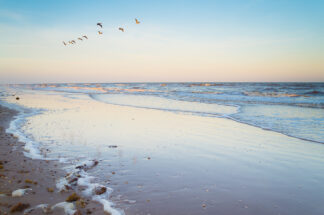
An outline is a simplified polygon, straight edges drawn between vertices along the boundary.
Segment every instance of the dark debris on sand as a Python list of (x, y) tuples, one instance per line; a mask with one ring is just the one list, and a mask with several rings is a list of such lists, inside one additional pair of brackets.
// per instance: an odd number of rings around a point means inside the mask
[(76, 201), (80, 199), (80, 195), (79, 197), (76, 193), (72, 193), (71, 195), (67, 197), (66, 202), (72, 202)]
[[(13, 135), (5, 132), (6, 129), (16, 113), (16, 111), (6, 108), (0, 105), (0, 192), (0, 215), (9, 214), (22, 214), (27, 211), (32, 212), (29, 214), (43, 214), (40, 208), (35, 207), (41, 204), (48, 204), (49, 208), (50, 208), (58, 203), (68, 201), (74, 203), (77, 210), (75, 214), (90, 214), (101, 215), (105, 214), (103, 206), (99, 203), (87, 198), (83, 199), (75, 193), (79, 191), (77, 186), (71, 186), (63, 192), (55, 192), (56, 180), (65, 176), (67, 174), (61, 168), (61, 164), (54, 161), (47, 161), (31, 159), (23, 155), (25, 143), (19, 142), (17, 138)], [(19, 197), (12, 197), (11, 194), (14, 191), (23, 188), (28, 188), (32, 189), (31, 192), (27, 192), (23, 195)], [(55, 208), (50, 214), (64, 214), (63, 208)], [(99, 161), (94, 161), (91, 168), (97, 165)], [(83, 166), (80, 168), (84, 170), (91, 167)], [(74, 178), (79, 178), (76, 174)]]
[(30, 204), (26, 203), (27, 204), (23, 203), (20, 202), (15, 205), (11, 207), (10, 212), (12, 213), (17, 212), (21, 212), (26, 209), (30, 207)]

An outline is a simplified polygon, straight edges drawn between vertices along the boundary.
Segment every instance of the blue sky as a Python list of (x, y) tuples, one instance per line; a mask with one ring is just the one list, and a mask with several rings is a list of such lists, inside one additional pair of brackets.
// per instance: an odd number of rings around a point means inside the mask
[(323, 36), (324, 18), (323, 12), (324, 6), (324, 1), (278, 0), (242, 0), (214, 1), (171, 0), (159, 1), (140, 0), (134, 1), (129, 0), (119, 1), (99, 0), (95, 1), (87, 0), (70, 1), (58, 0), (54, 1), (34, 0), (27, 1), (7, 0), (0, 0), (1, 11), (15, 14), (22, 19), (11, 19), (12, 17), (1, 16), (1, 23), (5, 23), (16, 26), (22, 25), (30, 25), (44, 27), (56, 27), (58, 26), (81, 27), (85, 25), (92, 24), (98, 20), (105, 20), (107, 24), (122, 23), (139, 16), (145, 18), (145, 22), (158, 25), (168, 28), (175, 28), (187, 30), (194, 32), (196, 28), (205, 32), (213, 32), (219, 27), (226, 31), (239, 32), (243, 30), (255, 32), (290, 34), (294, 32), (299, 33), (306, 32), (321, 33)]
[[(0, 0), (0, 75), (4, 77), (1, 82), (71, 82), (104, 81), (108, 82), (131, 81), (299, 81), (324, 80), (324, 66), (320, 59), (324, 59), (324, 1), (272, 0), (186, 1), (181, 0), (149, 1), (100, 1), (80, 0), (76, 1)], [(67, 50), (62, 48), (62, 41), (77, 37), (82, 34), (91, 35), (91, 42), (82, 44)], [(104, 37), (98, 39), (96, 22), (104, 22)], [(122, 36), (116, 29), (121, 25), (126, 31)], [(142, 23), (138, 26), (134, 24), (134, 18), (138, 18)], [(97, 78), (92, 77), (93, 70), (97, 71)], [(21, 78), (28, 73), (28, 78)], [(78, 71), (83, 72), (77, 77)], [(55, 64), (56, 70), (52, 69)]]

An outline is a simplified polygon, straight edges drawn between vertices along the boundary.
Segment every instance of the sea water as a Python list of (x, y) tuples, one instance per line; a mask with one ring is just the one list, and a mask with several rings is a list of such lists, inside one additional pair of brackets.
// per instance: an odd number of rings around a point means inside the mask
[[(241, 108), (236, 114), (232, 114), (231, 117), (236, 120), (296, 137), (318, 142), (324, 143), (324, 135), (322, 131), (324, 130), (324, 83), (224, 83), (142, 83), (100, 84), (65, 84), (43, 85), (25, 85), (24, 87), (40, 90), (56, 91), (80, 93), (84, 93), (89, 95), (94, 99), (114, 104), (134, 106), (167, 110), (176, 111), (177, 107), (174, 105), (179, 105), (180, 111), (187, 111), (179, 102), (196, 102), (187, 106), (193, 107), (189, 111), (195, 112), (194, 108), (197, 103), (201, 106), (208, 104), (228, 105)], [(214, 110), (209, 109), (200, 112), (200, 114), (216, 114)], [(157, 101), (164, 98), (169, 99), (168, 102)], [(139, 95), (139, 97), (132, 97), (129, 95)], [(141, 96), (151, 96), (146, 98)]]
[[(128, 214), (216, 214), (321, 214), (324, 209), (322, 205), (323, 195), (324, 149), (322, 144), (324, 139), (323, 83), (131, 83), (133, 84), (55, 84), (2, 86), (2, 104), (20, 109), (21, 114), (11, 128), (12, 132), (16, 131), (23, 140), (29, 144), (25, 155), (37, 158), (41, 154), (44, 159), (59, 159), (73, 165), (68, 168), (70, 172), (78, 164), (96, 159), (100, 163), (85, 175), (85, 181), (106, 186), (115, 190), (102, 198), (114, 202), (115, 208)], [(21, 100), (14, 100), (17, 95)], [(34, 145), (35, 151), (30, 150)]]

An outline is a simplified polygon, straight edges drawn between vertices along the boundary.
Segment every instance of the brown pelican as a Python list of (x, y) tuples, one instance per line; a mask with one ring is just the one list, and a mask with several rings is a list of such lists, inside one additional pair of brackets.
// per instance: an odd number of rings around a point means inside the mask
[(104, 33), (100, 31), (99, 31), (98, 32), (100, 35)]
[(119, 30), (123, 32), (124, 32), (124, 28), (119, 27)]
[(88, 37), (86, 35), (82, 36), (86, 39), (88, 39)]
[(64, 46), (68, 45), (63, 41)]
[(136, 24), (140, 24), (140, 20), (139, 22), (138, 19), (135, 18), (135, 20)]
[(76, 44), (75, 40), (70, 41), (74, 44), (75, 42)]
[(77, 39), (83, 41), (83, 39), (81, 38), (79, 38)]
[(102, 28), (103, 28), (102, 23), (97, 23), (97, 25), (101, 27)]

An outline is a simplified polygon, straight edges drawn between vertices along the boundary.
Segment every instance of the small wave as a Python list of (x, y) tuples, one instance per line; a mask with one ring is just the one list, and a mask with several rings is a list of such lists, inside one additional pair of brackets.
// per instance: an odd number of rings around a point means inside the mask
[(235, 106), (224, 105), (203, 103), (199, 102), (193, 102), (177, 100), (164, 98), (160, 97), (143, 95), (136, 95), (114, 94), (90, 94), (91, 98), (101, 102), (117, 105), (127, 106), (141, 108), (153, 109), (165, 111), (183, 112), (187, 112), (197, 114), (209, 114), (219, 116), (226, 116), (237, 112), (237, 107)]
[(132, 89), (120, 89), (121, 91), (128, 92), (157, 92), (155, 90), (149, 89), (145, 89), (137, 87), (133, 87)]
[(198, 87), (196, 86), (201, 87), (216, 86), (220, 86), (220, 84), (212, 83), (193, 83), (186, 86), (191, 87)]
[(81, 90), (92, 91), (107, 92), (105, 89), (99, 86), (93, 87), (82, 87), (73, 86), (69, 87), (63, 87), (67, 89)]
[(309, 95), (324, 95), (324, 92), (315, 90), (307, 92), (304, 94)]
[(3, 101), (1, 101), (1, 105), (2, 105), (8, 108), (16, 110), (18, 113), (18, 115), (14, 116), (14, 120), (10, 121), (9, 128), (6, 129), (6, 132), (11, 134), (18, 138), (19, 141), (25, 143), (24, 149), (25, 151), (23, 152), (25, 156), (30, 158), (33, 159), (47, 159), (41, 153), (39, 149), (39, 144), (35, 142), (30, 140), (19, 128), (25, 123), (26, 119), (27, 118), (41, 113), (43, 111), (38, 109), (32, 109), (34, 110), (23, 108), (15, 104), (8, 103)]
[(193, 91), (190, 93), (201, 94), (224, 94), (222, 92), (208, 91)]
[(251, 96), (268, 97), (306, 97), (305, 95), (301, 95), (293, 93), (285, 93), (269, 92), (257, 92), (253, 91), (255, 92), (244, 92), (243, 94), (247, 96)]

